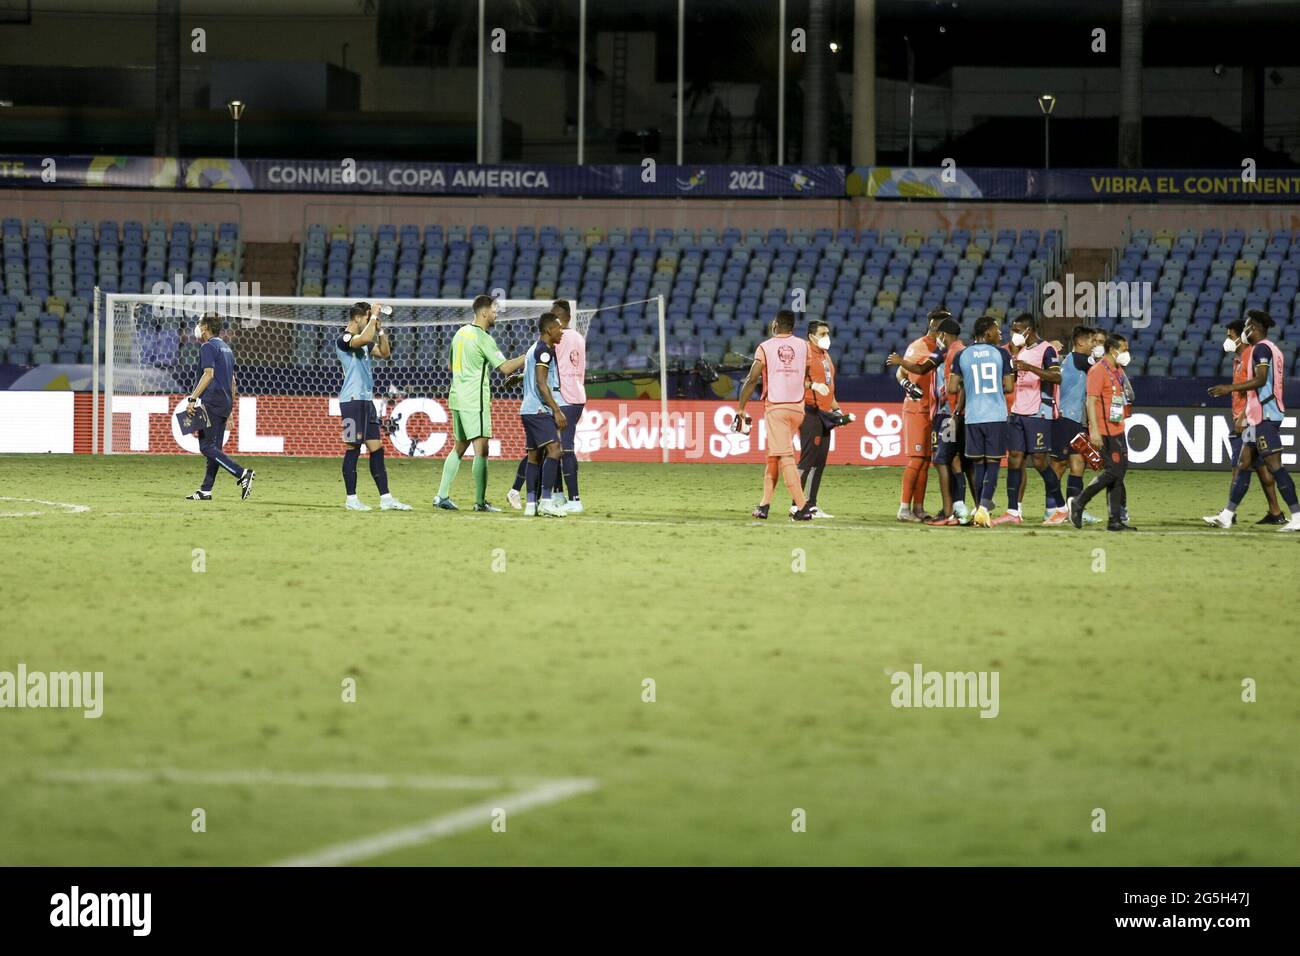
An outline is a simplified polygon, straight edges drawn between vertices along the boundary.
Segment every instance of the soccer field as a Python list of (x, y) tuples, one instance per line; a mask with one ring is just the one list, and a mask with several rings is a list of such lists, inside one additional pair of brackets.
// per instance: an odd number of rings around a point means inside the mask
[[(345, 513), (337, 460), (258, 459), (254, 497), (242, 502), (227, 475), (210, 503), (184, 501), (203, 471), (201, 458), (0, 457), (3, 632), (0, 671), (103, 671), (102, 717), (52, 708), (0, 710), (0, 864), (802, 864), (1293, 865), (1300, 861), (1297, 648), (1289, 611), (1300, 575), (1300, 537), (1252, 527), (1264, 508), (1256, 486), (1234, 532), (1206, 530), (1198, 516), (1222, 507), (1226, 474), (1135, 472), (1128, 483), (1134, 535), (1065, 527), (933, 528), (895, 524), (899, 470), (831, 469), (819, 502), (837, 518), (808, 524), (750, 519), (762, 473), (756, 465), (583, 465), (584, 515), (561, 520), (432, 511), (437, 464), (389, 461), (393, 492), (416, 507), (412, 513)], [(891, 673), (997, 671), (1000, 700), (991, 720), (972, 707), (895, 708)], [(493, 462), (489, 498), (503, 506), (513, 463)], [(1042, 486), (1031, 474), (1025, 513), (1040, 513)], [(464, 468), (453, 497), (467, 507), (473, 482)], [(1257, 702), (1242, 702), (1244, 679), (1254, 680)], [(378, 503), (363, 467), (362, 500)]]

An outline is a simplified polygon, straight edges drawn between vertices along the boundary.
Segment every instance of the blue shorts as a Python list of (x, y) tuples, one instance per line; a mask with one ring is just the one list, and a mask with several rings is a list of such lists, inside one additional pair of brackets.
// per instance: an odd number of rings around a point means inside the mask
[(950, 464), (959, 452), (959, 429), (957, 420), (949, 414), (938, 414), (932, 419), (931, 434), (931, 459), (934, 464)]
[(1039, 417), (1012, 413), (1010, 417), (1008, 432), (1008, 450), (1028, 454), (1047, 453), (1050, 449), (1052, 420)]
[[(1264, 420), (1253, 427), (1253, 440), (1258, 454), (1257, 458), (1261, 459), (1270, 455), (1280, 453), (1283, 449), (1280, 437), (1279, 422), (1268, 420)], [(1247, 432), (1251, 432), (1251, 427), (1248, 426)]]
[(1081, 423), (1073, 419), (1063, 417), (1053, 420), (1052, 425), (1052, 457), (1058, 460), (1065, 460), (1074, 453), (1069, 444), (1076, 435), (1087, 430)]
[(1241, 435), (1237, 433), (1229, 434), (1230, 462), (1234, 468), (1239, 464), (1241, 452), (1243, 445)]
[(584, 404), (562, 404), (560, 408), (566, 419), (566, 425), (561, 434), (561, 443), (563, 451), (573, 451), (577, 425), (585, 408)]
[(377, 440), (381, 438), (378, 414), (372, 400), (352, 400), (340, 402), (343, 433), (343, 443), (348, 444), (359, 444), (365, 441)]
[(1000, 459), (1007, 451), (1007, 438), (1008, 424), (1004, 421), (999, 422), (977, 423), (967, 422), (965, 426), (965, 456), (972, 458), (983, 458)]
[(521, 419), (525, 435), (525, 448), (529, 451), (542, 448), (549, 444), (560, 442), (560, 437), (555, 421), (549, 410), (544, 412), (532, 414), (521, 414)]

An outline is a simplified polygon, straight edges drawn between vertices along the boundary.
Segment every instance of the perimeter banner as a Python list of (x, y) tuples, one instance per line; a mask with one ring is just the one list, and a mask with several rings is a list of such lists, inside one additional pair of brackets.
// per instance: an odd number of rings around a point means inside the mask
[[(1126, 422), (1130, 464), (1135, 467), (1170, 470), (1200, 470), (1231, 471), (1232, 461), (1229, 440), (1232, 428), (1229, 410), (1200, 407), (1144, 407), (1138, 406)], [(1292, 469), (1296, 465), (1297, 418), (1288, 414), (1281, 423), (1282, 465)]]
[(493, 194), (527, 196), (670, 196), (843, 198), (845, 190), (843, 166), (679, 166), (654, 164), (652, 160), (643, 165), (552, 165), (526, 164), (492, 165), (374, 161), (254, 160), (208, 159), (184, 160), (183, 177), (185, 188), (271, 191), (461, 195)]
[(181, 161), (174, 158), (111, 156), (66, 156), (0, 155), (0, 187), (6, 186), (28, 188), (111, 188), (178, 189)]
[[(576, 433), (576, 450), (584, 461), (662, 461), (661, 441), (668, 442), (671, 462), (762, 462), (767, 440), (758, 402), (749, 408), (755, 425), (748, 437), (730, 431), (735, 405), (717, 401), (678, 401), (671, 403), (665, 427), (657, 400), (598, 400), (587, 403)], [(334, 456), (341, 447), (341, 421), (336, 398), (293, 396), (241, 396), (237, 413), (230, 419), (226, 450), (232, 454)], [(1132, 467), (1144, 469), (1231, 471), (1230, 415), (1224, 408), (1138, 406), (1126, 424)], [(91, 452), (93, 399), (90, 392), (0, 392), (0, 452)], [(116, 397), (113, 427), (114, 452), (142, 454), (198, 454), (197, 438), (181, 433), (174, 416), (184, 405), (184, 394)], [(831, 433), (831, 464), (903, 465), (901, 405), (894, 403), (842, 403), (858, 420)], [(428, 398), (406, 398), (391, 409), (397, 427), (384, 439), (388, 453), (403, 457), (444, 458), (451, 444), (449, 415), (444, 401)], [(494, 401), (492, 456), (501, 456), (503, 443), (523, 447), (517, 400)], [(1294, 467), (1297, 461), (1297, 417), (1289, 414), (1282, 423), (1283, 465)]]
[(1300, 203), (1300, 171), (1059, 169), (1049, 171), (1027, 168), (903, 167), (666, 165), (647, 160), (641, 165), (478, 164), (421, 162), (235, 159), (217, 157), (184, 159), (123, 156), (64, 156), (0, 155), (0, 186), (39, 188), (130, 188), (175, 190), (567, 197), (845, 198), (1022, 201)]
[(115, 156), (83, 157), (13, 156), (0, 156), (0, 186), (35, 188), (84, 187), (233, 191), (471, 195), (631, 197), (772, 197), (839, 199), (845, 196), (845, 168), (841, 166), (799, 166), (667, 165), (648, 162), (638, 165), (477, 164), (420, 162), (234, 159), (217, 157), (187, 159)]
[(1048, 171), (1027, 169), (963, 168), (955, 165), (944, 167), (855, 167), (846, 173), (846, 194), (879, 199), (908, 199), (1093, 202), (1209, 202), (1300, 203), (1300, 170), (1265, 171), (1221, 170), (1187, 170), (1153, 169), (1139, 170), (1065, 169)]
[[(662, 443), (667, 443), (671, 462), (764, 462), (766, 454), (766, 433), (759, 401), (749, 407), (755, 423), (748, 437), (729, 430), (735, 411), (733, 404), (713, 401), (673, 402), (665, 421), (657, 400), (593, 400), (586, 405), (576, 432), (575, 450), (584, 461), (662, 461)], [(328, 457), (340, 453), (342, 429), (338, 399), (327, 396), (241, 396), (236, 414), (229, 420), (226, 450), (230, 453)], [(114, 398), (113, 445), (114, 453), (155, 454), (199, 453), (197, 437), (182, 434), (174, 416), (184, 405), (185, 395), (118, 395)], [(901, 406), (897, 404), (844, 403), (843, 410), (855, 413), (858, 420), (832, 432), (830, 462), (842, 464), (903, 465)], [(403, 457), (444, 458), (452, 446), (450, 417), (444, 400), (411, 396), (395, 404), (390, 413), (396, 427), (385, 438), (387, 453)], [(504, 447), (519, 449), (524, 445), (517, 400), (494, 400), (492, 409), (493, 431), (490, 456), (500, 456)], [(77, 392), (76, 448), (89, 450), (92, 395)], [(386, 412), (382, 402), (376, 403), (382, 417)]]

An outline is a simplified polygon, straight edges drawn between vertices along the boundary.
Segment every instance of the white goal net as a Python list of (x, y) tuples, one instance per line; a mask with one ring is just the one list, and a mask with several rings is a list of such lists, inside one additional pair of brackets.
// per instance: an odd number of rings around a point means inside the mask
[[(226, 320), (222, 336), (235, 354), (238, 402), (229, 422), (228, 451), (309, 456), (338, 455), (343, 447), (338, 398), (343, 372), (334, 348), (354, 299), (289, 297), (167, 296), (97, 293), (96, 335), (103, 324), (103, 404), (96, 404), (96, 434), (103, 420), (101, 448), (105, 454), (197, 451), (197, 439), (181, 434), (174, 417), (198, 376), (199, 342), (193, 330), (203, 312), (217, 312)], [(449, 348), (452, 335), (472, 318), (471, 299), (387, 300), (393, 314), (383, 317), (393, 348), (389, 359), (374, 361), (375, 399), (392, 451), (408, 457), (442, 457), (452, 445), (446, 399), (450, 385)], [(552, 300), (501, 300), (492, 335), (506, 357), (521, 355), (537, 338), (537, 318), (552, 308)], [(517, 413), (522, 388), (494, 375), (492, 456), (522, 456), (523, 436)], [(571, 326), (587, 336), (595, 310), (573, 309)]]

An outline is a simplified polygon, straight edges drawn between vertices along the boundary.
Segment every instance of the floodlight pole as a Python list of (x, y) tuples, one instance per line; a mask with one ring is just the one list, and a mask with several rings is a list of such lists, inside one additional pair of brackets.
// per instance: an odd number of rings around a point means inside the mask
[(1044, 128), (1045, 138), (1045, 154), (1044, 165), (1045, 171), (1050, 171), (1050, 114), (1044, 114), (1044, 118), (1045, 124)]
[(1038, 96), (1037, 103), (1044, 116), (1045, 123), (1044, 132), (1045, 140), (1044, 167), (1045, 171), (1050, 171), (1050, 116), (1058, 100), (1052, 93), (1043, 93)]
[(237, 160), (239, 155), (239, 123), (247, 104), (240, 100), (236, 99), (228, 102), (227, 107), (233, 122), (233, 158)]

